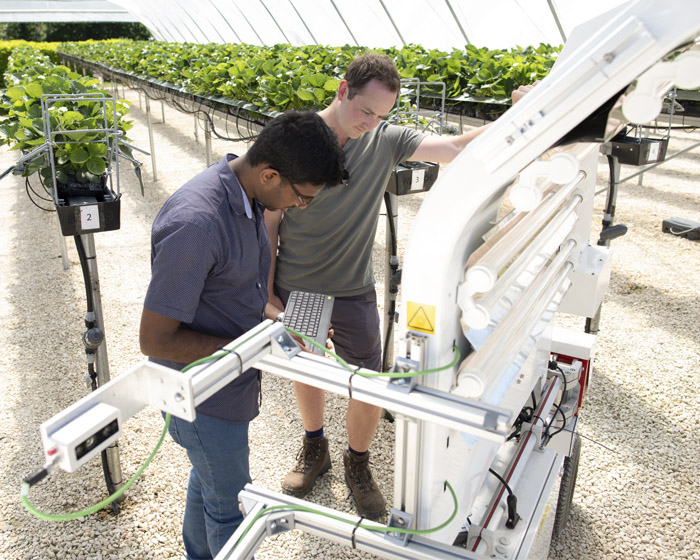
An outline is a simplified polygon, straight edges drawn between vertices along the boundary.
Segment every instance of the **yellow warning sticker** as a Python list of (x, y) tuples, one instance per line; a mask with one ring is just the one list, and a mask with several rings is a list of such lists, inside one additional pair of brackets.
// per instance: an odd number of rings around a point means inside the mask
[(411, 302), (407, 302), (407, 329), (415, 330), (430, 334), (435, 334), (436, 307), (434, 306)]

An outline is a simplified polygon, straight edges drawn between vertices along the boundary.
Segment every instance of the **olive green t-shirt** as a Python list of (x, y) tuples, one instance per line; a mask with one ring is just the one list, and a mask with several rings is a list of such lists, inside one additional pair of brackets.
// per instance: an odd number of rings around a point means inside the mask
[(280, 224), (275, 283), (285, 289), (320, 292), (335, 296), (350, 296), (367, 292), (374, 284), (372, 265), (372, 251), (380, 209), (388, 179), (396, 166), (413, 154), (426, 135), (418, 131), (382, 122), (373, 130), (347, 142), (343, 149), (349, 180), (348, 185), (337, 185), (323, 189), (305, 209), (295, 208), (286, 211)]

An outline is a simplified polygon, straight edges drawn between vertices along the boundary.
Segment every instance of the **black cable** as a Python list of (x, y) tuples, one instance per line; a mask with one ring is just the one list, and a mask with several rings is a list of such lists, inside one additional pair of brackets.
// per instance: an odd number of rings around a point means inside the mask
[(42, 200), (54, 202), (52, 200), (46, 199), (34, 191), (33, 187), (32, 187), (28, 176), (25, 180), (25, 189), (28, 197), (31, 202), (38, 208), (43, 211), (48, 212), (54, 212), (56, 211), (55, 207), (45, 208), (39, 205), (34, 199), (30, 193), (30, 191), (38, 198), (42, 199)]
[(530, 423), (534, 416), (535, 409), (531, 407), (524, 407), (520, 412), (513, 425), (514, 430), (506, 439), (507, 442), (514, 438), (519, 436), (522, 426), (522, 424), (526, 422)]
[[(151, 100), (164, 102), (169, 106), (182, 113), (196, 116), (200, 119), (206, 119), (209, 123), (212, 133), (216, 138), (227, 141), (254, 141), (260, 133), (253, 130), (251, 126), (264, 126), (264, 123), (258, 123), (241, 115), (241, 108), (234, 107), (223, 103), (222, 104), (226, 109), (226, 115), (225, 119), (227, 133), (228, 132), (229, 116), (234, 116), (235, 118), (237, 136), (226, 135), (219, 133), (213, 119), (212, 113), (216, 112), (223, 113), (221, 109), (217, 109), (210, 107), (204, 110), (205, 104), (201, 101), (198, 102), (198, 106), (194, 108), (195, 100), (193, 97), (190, 101), (194, 104), (192, 108), (185, 107), (183, 104), (172, 97), (154, 94), (151, 90), (142, 86), (129, 85), (131, 89), (142, 93)], [(241, 128), (240, 121), (244, 121), (247, 126), (244, 132), (241, 132)]]
[(398, 246), (396, 230), (391, 210), (391, 194), (385, 191), (384, 196), (384, 200), (386, 208), (386, 214), (389, 225), (391, 249), (391, 256), (396, 257), (396, 264), (390, 266), (390, 293), (395, 297), (390, 297), (389, 308), (385, 314), (387, 322), (381, 363), (383, 371), (388, 371), (391, 367), (385, 363), (389, 350), (389, 344), (392, 337), (396, 306), (396, 298), (395, 296), (398, 292), (398, 288), (394, 283), (394, 275), (398, 268)]
[(546, 430), (547, 433), (554, 421), (557, 412), (561, 413), (563, 419), (562, 426), (553, 433), (548, 435), (550, 440), (559, 433), (563, 431), (566, 426), (566, 418), (565, 414), (562, 409), (560, 405), (555, 405), (557, 409), (554, 416), (551, 421)]
[(509, 529), (514, 529), (520, 518), (517, 512), (517, 498), (504, 478), (491, 468), (489, 468), (489, 472), (497, 478), (508, 492), (507, 503), (508, 517), (505, 526)]
[(617, 451), (602, 444), (596, 440), (581, 433), (577, 431), (565, 429), (563, 431), (573, 434), (577, 434), (581, 437), (586, 439), (608, 451), (617, 455), (621, 454)]
[(87, 308), (88, 313), (94, 312), (94, 303), (91, 288), (90, 290), (91, 280), (87, 260), (87, 258), (82, 240), (79, 235), (75, 235), (74, 239), (79, 257), (83, 274), (86, 292)]
[[(555, 369), (561, 374), (564, 385), (559, 403), (554, 405), (557, 409), (554, 414), (550, 422), (545, 429), (545, 435), (549, 440), (563, 430), (566, 426), (566, 416), (561, 407), (564, 401), (565, 396), (568, 389), (568, 382), (566, 378), (566, 375), (559, 365), (554, 359), (549, 364), (549, 369)], [(549, 435), (549, 431), (555, 420), (557, 412), (561, 413), (562, 419), (562, 426), (555, 432)]]
[(509, 494), (509, 495), (513, 495), (512, 489), (510, 487), (504, 478), (499, 474), (491, 468), (489, 468), (489, 472), (498, 479), (505, 488)]
[(356, 548), (356, 544), (355, 540), (356, 532), (359, 527), (361, 523), (365, 518), (365, 516), (364, 515), (360, 515), (357, 522), (354, 527), (351, 536), (351, 541), (352, 549), (355, 550)]

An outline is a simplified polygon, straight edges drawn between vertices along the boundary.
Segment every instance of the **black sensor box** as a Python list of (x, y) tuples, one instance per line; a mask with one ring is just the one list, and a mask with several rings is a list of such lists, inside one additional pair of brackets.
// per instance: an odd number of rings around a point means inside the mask
[(671, 218), (663, 220), (662, 225), (662, 231), (665, 233), (669, 233), (675, 236), (682, 237), (691, 240), (700, 240), (700, 223), (681, 218)]

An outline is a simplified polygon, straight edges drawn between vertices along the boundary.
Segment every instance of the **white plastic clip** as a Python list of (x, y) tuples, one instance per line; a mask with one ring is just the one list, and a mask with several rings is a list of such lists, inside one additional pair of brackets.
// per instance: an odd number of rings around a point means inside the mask
[(632, 124), (645, 124), (655, 119), (661, 111), (665, 94), (674, 85), (682, 89), (691, 90), (700, 87), (700, 51), (687, 51), (671, 61), (661, 62), (653, 66), (638, 78), (635, 90), (628, 94), (623, 102), (622, 109), (624, 115)]
[(534, 162), (520, 173), (519, 181), (512, 187), (510, 194), (510, 200), (516, 210), (525, 212), (530, 211), (537, 207), (541, 201), (544, 188), (549, 184), (553, 183), (561, 185), (573, 181), (581, 168), (577, 158), (568, 153), (560, 152), (545, 160), (539, 160)]

